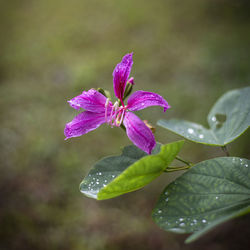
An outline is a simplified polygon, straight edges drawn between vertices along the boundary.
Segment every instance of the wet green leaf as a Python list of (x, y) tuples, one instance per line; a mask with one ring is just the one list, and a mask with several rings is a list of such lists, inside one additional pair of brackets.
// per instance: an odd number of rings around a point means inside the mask
[(169, 185), (165, 189), (161, 195), (157, 204), (153, 211), (152, 217), (156, 223), (164, 230), (181, 233), (187, 233), (196, 232), (186, 242), (190, 242), (196, 239), (217, 225), (227, 220), (250, 212), (250, 160), (233, 157), (223, 157), (209, 160), (199, 163)]
[(222, 146), (228, 144), (234, 140), (247, 130), (250, 125), (250, 87), (245, 87), (247, 88), (238, 89), (230, 91), (223, 95), (215, 104), (208, 115), (208, 123), (210, 127), (209, 129), (199, 124), (193, 123), (188, 121), (176, 119), (168, 120), (159, 120), (157, 124), (175, 133), (184, 137), (189, 140), (200, 143), (218, 146)]
[(107, 157), (97, 162), (80, 185), (81, 192), (87, 196), (93, 198), (100, 200), (112, 198), (141, 188), (151, 182), (163, 172), (175, 158), (179, 152), (184, 142), (183, 140), (165, 145), (158, 144), (150, 156), (133, 145), (124, 148), (122, 155), (118, 156)]

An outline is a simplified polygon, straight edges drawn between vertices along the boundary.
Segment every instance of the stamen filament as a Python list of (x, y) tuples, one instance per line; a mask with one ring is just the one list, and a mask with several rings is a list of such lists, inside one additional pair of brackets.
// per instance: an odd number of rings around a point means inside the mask
[(106, 99), (105, 108), (105, 122), (107, 122), (107, 117), (109, 102), (109, 98)]
[(124, 110), (123, 108), (121, 117), (119, 121), (119, 126), (120, 126), (123, 120), (123, 119), (125, 112), (125, 108)]
[(118, 111), (117, 113), (117, 109), (119, 108), (119, 105), (117, 101), (116, 101), (112, 108), (112, 112), (111, 112), (109, 124), (111, 125), (111, 127), (115, 125), (115, 119), (117, 115)]

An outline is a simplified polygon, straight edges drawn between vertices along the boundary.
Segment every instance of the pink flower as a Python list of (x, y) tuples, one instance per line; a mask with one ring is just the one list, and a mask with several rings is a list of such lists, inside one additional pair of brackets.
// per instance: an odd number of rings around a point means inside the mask
[(128, 81), (133, 62), (132, 58), (133, 52), (124, 56), (122, 60), (115, 68), (113, 74), (113, 83), (115, 95), (120, 100), (121, 106), (119, 106), (119, 102), (117, 100), (113, 105), (110, 100), (96, 90), (92, 89), (88, 91), (83, 91), (83, 93), (69, 101), (69, 104), (74, 108), (78, 110), (82, 107), (85, 111), (76, 116), (72, 121), (66, 124), (64, 132), (66, 139), (73, 137), (77, 137), (87, 133), (97, 128), (104, 123), (108, 123), (111, 127), (115, 126), (119, 127), (122, 123), (125, 127), (128, 138), (139, 148), (149, 154), (150, 154), (156, 144), (154, 136), (150, 129), (145, 124), (142, 120), (130, 111), (136, 111), (152, 106), (158, 105), (164, 107), (164, 112), (170, 107), (166, 101), (159, 95), (155, 93), (143, 91), (137, 91), (128, 98), (127, 105), (124, 105), (123, 99), (126, 86), (127, 83), (134, 84), (134, 79), (130, 78)]

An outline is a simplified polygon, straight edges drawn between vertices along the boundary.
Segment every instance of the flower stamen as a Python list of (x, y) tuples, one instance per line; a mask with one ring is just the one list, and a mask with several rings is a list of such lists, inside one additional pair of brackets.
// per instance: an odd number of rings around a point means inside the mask
[(110, 116), (109, 123), (111, 126), (112, 128), (115, 124), (115, 119), (117, 115), (117, 114), (119, 111), (119, 103), (116, 101), (113, 106), (112, 109)]
[(107, 122), (107, 117), (109, 102), (109, 98), (106, 99), (105, 108), (105, 122)]
[(116, 119), (116, 126), (120, 126), (123, 120), (124, 115), (125, 111), (125, 108), (122, 108), (119, 112), (119, 113)]

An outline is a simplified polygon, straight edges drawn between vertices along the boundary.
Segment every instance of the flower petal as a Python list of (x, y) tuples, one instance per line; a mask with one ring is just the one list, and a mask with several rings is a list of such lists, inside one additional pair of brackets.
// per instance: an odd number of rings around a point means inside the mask
[(117, 98), (119, 98), (121, 101), (123, 98), (123, 96), (128, 78), (132, 67), (133, 62), (132, 55), (133, 57), (133, 53), (132, 53), (125, 55), (120, 63), (117, 64), (113, 72), (113, 82), (114, 92)]
[(134, 111), (140, 110), (146, 108), (150, 106), (161, 106), (164, 108), (164, 112), (170, 107), (166, 100), (162, 97), (159, 95), (155, 93), (143, 91), (136, 91), (128, 98), (127, 105), (128, 103), (127, 107), (129, 110)]
[(151, 154), (151, 150), (152, 151), (156, 144), (154, 136), (150, 129), (146, 126), (142, 120), (134, 114), (130, 112), (126, 112), (125, 117), (123, 121), (123, 123), (126, 128), (127, 135), (130, 140), (139, 148), (149, 154)]
[(73, 137), (77, 137), (87, 133), (99, 127), (101, 124), (105, 123), (105, 113), (95, 113), (87, 111), (84, 111), (76, 116), (72, 121), (66, 124), (65, 128), (64, 133), (66, 137), (65, 139), (67, 139)]
[[(75, 97), (69, 101), (70, 106), (78, 110), (81, 108), (85, 109), (85, 110), (97, 113), (101, 113), (105, 111), (105, 106), (107, 98), (96, 90), (95, 89), (91, 89), (88, 91), (83, 91), (81, 95)], [(111, 104), (113, 103), (109, 102), (109, 106), (113, 105)]]

